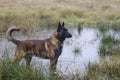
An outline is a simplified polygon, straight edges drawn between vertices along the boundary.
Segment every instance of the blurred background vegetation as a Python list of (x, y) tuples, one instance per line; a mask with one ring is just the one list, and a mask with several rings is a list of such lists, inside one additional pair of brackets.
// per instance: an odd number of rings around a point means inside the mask
[(107, 27), (110, 27), (118, 30), (120, 26), (120, 5), (120, 1), (118, 0), (43, 0), (45, 1), (41, 0), (0, 0), (0, 32), (3, 32), (7, 30), (9, 28), (7, 27), (16, 26), (23, 28), (25, 31), (29, 29), (39, 29), (42, 27), (55, 27), (57, 22), (61, 21), (65, 21), (66, 25), (67, 26), (76, 27), (80, 24), (78, 23), (82, 23), (84, 27), (97, 27), (101, 29), (101, 30)]

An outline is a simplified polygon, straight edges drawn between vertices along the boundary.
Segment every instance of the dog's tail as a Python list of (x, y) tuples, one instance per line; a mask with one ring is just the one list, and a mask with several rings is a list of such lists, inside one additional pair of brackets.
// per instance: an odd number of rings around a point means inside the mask
[(11, 41), (17, 45), (18, 45), (20, 41), (13, 38), (12, 36), (12, 32), (15, 31), (20, 31), (20, 29), (18, 27), (14, 26), (12, 27), (11, 27), (7, 30), (6, 35), (7, 39), (10, 41)]

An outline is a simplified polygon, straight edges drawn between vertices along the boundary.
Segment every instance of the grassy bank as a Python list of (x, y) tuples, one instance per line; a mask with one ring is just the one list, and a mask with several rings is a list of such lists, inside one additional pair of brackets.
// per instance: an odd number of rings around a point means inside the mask
[(42, 71), (30, 69), (26, 69), (24, 66), (20, 66), (12, 63), (9, 59), (5, 60), (2, 60), (1, 62), (2, 66), (1, 71), (2, 69), (1, 74), (1, 80), (44, 80), (45, 78), (43, 75)]
[(17, 26), (23, 28), (25, 31), (29, 29), (31, 30), (35, 29), (39, 29), (42, 27), (56, 27), (58, 21), (65, 21), (66, 25), (66, 26), (75, 27), (79, 26), (79, 22), (80, 23), (84, 24), (81, 26), (86, 27), (97, 27), (102, 28), (111, 27), (115, 29), (119, 29), (120, 27), (120, 12), (119, 10), (120, 6), (118, 5), (119, 1), (109, 0), (101, 0), (103, 1), (95, 0), (91, 1), (87, 0), (84, 1), (80, 0), (76, 1), (72, 0), (61, 0), (63, 1), (58, 0), (54, 0), (44, 1), (40, 0), (32, 1), (34, 0), (27, 1), (23, 0), (16, 2), (18, 1), (9, 1), (11, 0), (6, 1), (2, 0), (0, 6), (1, 4), (0, 11), (0, 32), (4, 32), (5, 31), (11, 26)]
[(73, 79), (80, 80), (119, 80), (120, 78), (120, 61), (119, 59), (120, 55), (115, 55), (117, 56), (110, 56), (110, 59), (112, 59), (108, 62), (102, 58), (100, 63), (92, 64), (90, 64), (88, 68), (86, 74), (85, 72), (85, 76), (79, 76), (82, 74), (76, 74), (65, 76), (64, 74), (63, 76), (55, 75), (50, 76), (43, 74), (43, 71), (39, 70), (31, 69), (33, 68), (27, 69), (25, 67), (25, 66), (13, 64), (11, 61), (11, 60), (8, 59), (0, 60), (0, 64), (3, 66), (0, 67), (1, 73), (0, 71), (0, 76), (1, 80), (57, 80), (55, 79), (62, 80), (68, 80), (66, 79), (73, 80)]
[(120, 60), (119, 59), (120, 55), (115, 55), (117, 56), (110, 56), (111, 60), (108, 62), (104, 60), (102, 60), (101, 64), (99, 64), (89, 65), (89, 68), (87, 74), (86, 72), (85, 80), (119, 80), (120, 78)]
[(13, 64), (11, 60), (9, 59), (5, 59), (7, 60), (1, 60), (0, 63), (1, 64), (0, 71), (1, 71), (0, 74), (0, 79), (3, 80), (56, 80), (56, 79), (60, 80), (64, 80), (66, 79), (62, 76), (54, 75), (55, 74), (45, 75), (42, 70), (42, 69), (37, 70), (39, 69), (28, 68), (24, 67), (26, 66), (20, 65)]

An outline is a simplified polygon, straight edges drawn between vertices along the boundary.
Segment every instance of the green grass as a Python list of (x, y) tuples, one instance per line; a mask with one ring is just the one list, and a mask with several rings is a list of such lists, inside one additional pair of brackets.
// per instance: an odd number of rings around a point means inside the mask
[(82, 80), (110, 80), (108, 79), (113, 80), (119, 80), (120, 78), (120, 61), (119, 59), (120, 55), (113, 55), (109, 57), (111, 58), (110, 62), (107, 62), (105, 59), (104, 61), (102, 57), (101, 59), (102, 59), (100, 63), (92, 64), (90, 64), (87, 70), (87, 71), (84, 76), (79, 76), (82, 74), (75, 74), (67, 76), (63, 76), (55, 75), (45, 76), (47, 75), (43, 74), (43, 71), (37, 69), (37, 70), (31, 68), (27, 69), (26, 70), (25, 66), (13, 64), (10, 59), (8, 59), (0, 60), (0, 64), (2, 65), (0, 68), (1, 69), (0, 76), (1, 80), (64, 80), (68, 79), (73, 80), (73, 79)]
[(103, 35), (102, 41), (100, 45), (99, 54), (102, 56), (111, 55), (115, 55), (119, 54), (119, 50), (118, 43), (119, 45), (119, 40), (115, 40), (114, 38), (109, 35), (110, 36), (106, 36), (104, 32)]
[(0, 64), (2, 65), (0, 68), (0, 72), (1, 70), (0, 75), (0, 79), (3, 80), (57, 80), (55, 79), (61, 80), (65, 80), (65, 77), (54, 74), (46, 75), (43, 73), (42, 68), (41, 70), (29, 68), (24, 67), (26, 66), (21, 65), (13, 64), (11, 60), (10, 59), (6, 59), (4, 60), (0, 60)]
[(79, 21), (78, 26), (77, 28), (79, 35), (82, 29), (83, 28), (82, 23), (81, 24)]
[(108, 57), (110, 57), (110, 61), (107, 62), (103, 57), (102, 57), (100, 62), (95, 64), (89, 64), (89, 67), (85, 69), (87, 69), (87, 70), (84, 76), (80, 76), (82, 75), (78, 72), (77, 74), (66, 75), (68, 76), (64, 75), (55, 74), (45, 75), (42, 70), (43, 69), (33, 69), (32, 67), (30, 68), (29, 69), (22, 65), (20, 65), (14, 64), (8, 56), (8, 52), (6, 50), (4, 56), (1, 60), (0, 58), (0, 79), (3, 80), (67, 80), (67, 79), (71, 80), (75, 79), (80, 80), (110, 80), (108, 79), (113, 80), (119, 80), (120, 78), (120, 58), (119, 60), (120, 54), (112, 55)]
[(0, 60), (0, 80), (58, 80), (56, 79), (61, 80), (65, 80), (65, 77), (63, 76), (58, 75), (53, 73), (45, 74), (45, 71), (43, 71), (44, 69), (43, 68), (37, 69), (39, 68), (35, 69), (37, 68), (33, 68), (30, 66), (31, 67), (26, 67), (26, 66), (22, 64), (20, 65), (13, 63), (13, 61), (10, 61), (12, 60), (8, 57), (8, 53), (9, 53), (7, 50), (7, 48), (4, 52), (4, 55), (3, 56)]
[(23, 66), (18, 65), (14, 64), (8, 59), (4, 60), (1, 61), (2, 66), (1, 71), (2, 69), (1, 73), (2, 77), (1, 76), (2, 80), (45, 80), (45, 78), (46, 78), (42, 72), (43, 71), (38, 70), (34, 70), (30, 68), (31, 69), (27, 69)]
[(81, 51), (80, 48), (76, 47), (75, 47), (73, 51), (73, 54), (74, 52), (75, 56), (78, 56), (79, 55)]

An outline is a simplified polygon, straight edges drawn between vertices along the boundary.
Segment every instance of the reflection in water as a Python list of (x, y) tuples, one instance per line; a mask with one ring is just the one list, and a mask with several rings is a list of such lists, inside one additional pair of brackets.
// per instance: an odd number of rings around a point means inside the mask
[[(85, 72), (86, 69), (89, 63), (99, 62), (99, 58), (98, 53), (100, 42), (101, 40), (99, 35), (100, 35), (99, 31), (96, 29), (89, 29), (85, 28), (81, 31), (80, 35), (77, 31), (77, 29), (71, 30), (71, 32), (73, 36), (71, 39), (66, 39), (65, 43), (64, 44), (63, 51), (60, 57), (59, 58), (57, 67), (57, 71), (61, 74), (70, 74), (81, 73)], [(15, 45), (12, 43), (7, 41), (5, 37), (3, 37), (2, 39), (1, 37), (0, 44), (1, 45), (0, 48), (1, 48), (0, 53), (1, 53), (0, 57), (2, 57), (3, 54), (6, 49), (8, 53), (9, 51), (9, 57), (13, 59), (14, 51)], [(45, 36), (49, 37), (54, 31), (52, 30), (46, 31), (48, 30), (45, 30), (38, 32), (30, 34), (31, 35), (27, 35), (30, 37), (24, 36), (14, 36), (21, 40), (26, 39), (43, 39), (47, 37)], [(31, 64), (34, 68), (38, 68), (38, 69), (42, 67), (44, 67), (44, 71), (49, 72), (49, 65), (48, 67), (49, 63), (49, 60), (43, 59), (37, 58), (39, 57), (33, 57)], [(74, 50), (76, 47), (81, 50), (77, 53), (77, 55), (76, 56)], [(21, 64), (23, 63), (24, 65), (24, 61), (22, 61)], [(51, 34), (48, 34), (49, 33)]]

